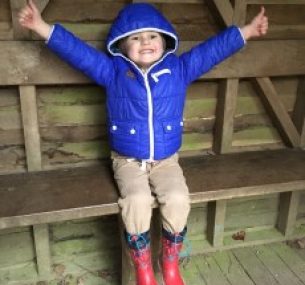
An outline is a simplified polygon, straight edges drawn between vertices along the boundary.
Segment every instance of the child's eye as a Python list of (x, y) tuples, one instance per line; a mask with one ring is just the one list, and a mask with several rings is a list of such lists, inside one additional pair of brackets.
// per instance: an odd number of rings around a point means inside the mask
[(138, 36), (134, 36), (130, 38), (132, 39), (130, 40), (136, 40), (134, 41), (139, 40), (139, 37)]
[(154, 39), (158, 36), (154, 35), (151, 35), (150, 38), (152, 39)]

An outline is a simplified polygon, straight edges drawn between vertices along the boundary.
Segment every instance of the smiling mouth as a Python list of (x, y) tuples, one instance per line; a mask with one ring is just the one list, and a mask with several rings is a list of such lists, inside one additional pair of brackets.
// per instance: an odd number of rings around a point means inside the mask
[(154, 50), (150, 49), (146, 49), (148, 50), (143, 50), (139, 53), (142, 54), (150, 54), (154, 53)]

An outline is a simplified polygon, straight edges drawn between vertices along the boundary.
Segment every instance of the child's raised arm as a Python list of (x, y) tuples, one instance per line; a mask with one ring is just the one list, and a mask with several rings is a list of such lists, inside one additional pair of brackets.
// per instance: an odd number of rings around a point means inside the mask
[(28, 4), (19, 12), (19, 22), (21, 26), (29, 29), (32, 30), (42, 37), (42, 38), (46, 39), (48, 38), (51, 31), (51, 26), (44, 21), (41, 16), (40, 12), (34, 3), (33, 0), (28, 0)]
[(254, 17), (250, 24), (246, 25), (240, 29), (243, 35), (245, 40), (247, 40), (253, 37), (258, 37), (266, 34), (268, 29), (268, 19), (266, 15), (265, 17), (265, 8), (263, 7), (261, 7), (261, 11)]

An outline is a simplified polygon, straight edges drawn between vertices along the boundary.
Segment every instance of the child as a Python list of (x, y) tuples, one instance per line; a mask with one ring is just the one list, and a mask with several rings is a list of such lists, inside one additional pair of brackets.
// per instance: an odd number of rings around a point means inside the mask
[(46, 40), (47, 47), (74, 67), (80, 70), (100, 85), (105, 86), (107, 93), (107, 114), (114, 173), (120, 193), (119, 203), (126, 231), (125, 236), (136, 271), (137, 285), (157, 285), (152, 269), (149, 232), (153, 200), (153, 196), (157, 197), (162, 217), (162, 241), (163, 247), (161, 260), (164, 285), (184, 285), (178, 266), (178, 258), (186, 232), (186, 223), (190, 208), (188, 190), (182, 171), (179, 165), (177, 152), (181, 144), (183, 124), (183, 110), (187, 87), (204, 73), (243, 47), (249, 38), (266, 34), (268, 22), (263, 8), (250, 24), (240, 29), (234, 26), (179, 56), (173, 55), (178, 46), (178, 38), (171, 24), (151, 4), (139, 3), (126, 5), (113, 23), (106, 42), (108, 54), (103, 53), (88, 45), (57, 24), (52, 27), (43, 21), (39, 12), (33, 2), (29, 0), (29, 4), (19, 13), (19, 21), (22, 26), (34, 31)]

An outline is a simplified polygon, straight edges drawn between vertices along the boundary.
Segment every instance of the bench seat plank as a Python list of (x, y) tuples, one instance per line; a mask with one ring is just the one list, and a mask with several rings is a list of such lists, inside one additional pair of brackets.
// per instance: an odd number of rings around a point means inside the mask
[(109, 163), (102, 164), (97, 167), (93, 167), (66, 169), (7, 175), (0, 176), (0, 229), (10, 227), (52, 222), (73, 219), (110, 214), (118, 213), (119, 209), (117, 204), (118, 196)]
[[(119, 213), (119, 208), (117, 203), (118, 193), (113, 178), (109, 162), (95, 166), (83, 168), (66, 169), (18, 174), (0, 175), (0, 229), (11, 227), (30, 225), (96, 216)], [(305, 151), (299, 150), (285, 149), (287, 150), (264, 151), (226, 154), (222, 155), (185, 158), (181, 159), (181, 163), (190, 189), (191, 202), (194, 203), (273, 193), (300, 190), (305, 190)]]
[(289, 191), (301, 190), (305, 190), (305, 151), (293, 149), (285, 149), (283, 150), (261, 151), (238, 153), (226, 154), (214, 156), (198, 157), (181, 161), (190, 191), (191, 199), (193, 203), (204, 201), (212, 201), (222, 199), (229, 199), (237, 197), (242, 197)]

